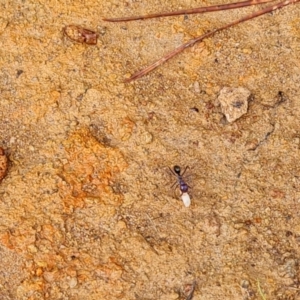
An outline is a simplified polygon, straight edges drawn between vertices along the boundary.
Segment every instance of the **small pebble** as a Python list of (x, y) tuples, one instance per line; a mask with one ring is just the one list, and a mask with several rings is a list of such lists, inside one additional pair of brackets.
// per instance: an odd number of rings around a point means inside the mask
[(71, 288), (75, 288), (76, 287), (78, 282), (77, 283), (77, 278), (76, 277), (72, 277), (69, 281), (69, 287)]
[(220, 92), (218, 98), (219, 101), (221, 105), (221, 109), (223, 114), (225, 115), (228, 122), (232, 122), (238, 119), (243, 115), (247, 113), (248, 107), (248, 101), (251, 95), (251, 92), (245, 88), (241, 87), (235, 88), (228, 87), (224, 87)]
[(77, 25), (69, 25), (64, 27), (64, 34), (70, 39), (76, 42), (83, 43), (90, 45), (96, 45), (97, 43), (97, 33), (93, 31), (82, 27)]
[(9, 142), (10, 144), (14, 144), (16, 142), (16, 138), (15, 137), (11, 137)]
[(196, 93), (200, 93), (200, 86), (199, 82), (195, 81), (194, 84), (194, 90)]
[(140, 139), (140, 143), (144, 145), (144, 144), (148, 144), (152, 143), (153, 139), (153, 135), (149, 132), (145, 131), (141, 134)]

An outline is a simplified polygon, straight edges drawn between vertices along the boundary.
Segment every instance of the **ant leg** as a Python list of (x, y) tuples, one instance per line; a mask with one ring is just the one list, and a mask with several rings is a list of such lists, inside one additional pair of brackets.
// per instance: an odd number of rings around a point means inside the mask
[(174, 185), (174, 183), (172, 187), (173, 187), (174, 187), (173, 189), (173, 194), (174, 198), (177, 198), (176, 193), (176, 191), (179, 186), (179, 185), (176, 181), (177, 185), (175, 185), (175, 188)]
[[(178, 182), (177, 181), (173, 183), (171, 187), (172, 189), (174, 187), (174, 185), (176, 189), (177, 185), (178, 187)], [(176, 187), (175, 184), (176, 184), (177, 184)]]
[[(181, 175), (182, 177), (184, 175), (187, 169), (191, 169), (189, 168), (191, 167), (187, 166), (186, 167)], [(188, 174), (189, 175), (185, 176), (185, 179), (189, 178), (192, 174)], [(192, 188), (192, 187), (187, 184), (188, 188)]]
[(187, 169), (189, 169), (189, 166), (186, 166), (182, 174), (180, 175), (183, 176), (184, 175)]
[(172, 175), (174, 175), (176, 178), (177, 176), (173, 170), (169, 167), (168, 168)]

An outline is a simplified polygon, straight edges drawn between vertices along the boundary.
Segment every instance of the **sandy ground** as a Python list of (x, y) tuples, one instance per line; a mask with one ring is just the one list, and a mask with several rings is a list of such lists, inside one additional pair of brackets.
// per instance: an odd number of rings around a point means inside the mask
[[(0, 300), (47, 299), (94, 300), (105, 299), (181, 300), (187, 298), (191, 285), (196, 282), (193, 300), (228, 299), (300, 299), (300, 223), (299, 219), (300, 199), (300, 59), (300, 3), (232, 28), (188, 49), (144, 78), (128, 84), (122, 82), (133, 73), (184, 42), (253, 11), (256, 7), (202, 15), (174, 17), (114, 24), (102, 21), (102, 17), (116, 17), (216, 4), (222, 1), (171, 0), (164, 3), (157, 0), (99, 1), (34, 1), (9, 0), (0, 2), (0, 116), (0, 144), (10, 161), (8, 173), (0, 185)], [(225, 121), (217, 99), (220, 89), (227, 87), (246, 87), (252, 95), (247, 114), (231, 124)], [(93, 46), (74, 42), (64, 36), (62, 29), (68, 24), (76, 24), (99, 32), (98, 44)], [(186, 209), (180, 199), (179, 190), (171, 187), (176, 178), (167, 171), (176, 164), (188, 168), (185, 179), (191, 187), (192, 205)]]

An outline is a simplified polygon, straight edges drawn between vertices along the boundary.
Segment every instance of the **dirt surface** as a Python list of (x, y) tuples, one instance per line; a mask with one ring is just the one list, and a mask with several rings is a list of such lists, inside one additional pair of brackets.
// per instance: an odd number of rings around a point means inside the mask
[[(0, 300), (47, 299), (94, 300), (105, 299), (181, 300), (187, 298), (194, 284), (194, 300), (227, 299), (300, 299), (300, 220), (300, 152), (300, 3), (250, 21), (220, 33), (188, 49), (147, 76), (129, 84), (122, 82), (136, 71), (188, 40), (258, 9), (254, 7), (231, 11), (121, 23), (103, 22), (102, 17), (118, 17), (223, 3), (217, 0), (200, 2), (187, 0), (151, 1), (25, 1), (2, 1), (0, 13), (0, 81), (1, 89), (0, 112), (0, 145), (9, 159), (8, 173), (0, 185)], [(219, 92), (223, 87), (245, 87), (252, 93), (247, 113), (233, 123), (226, 123), (217, 100)], [(63, 35), (63, 28), (71, 23), (100, 33), (97, 44), (93, 46), (74, 42)], [(186, 209), (180, 199), (179, 189), (171, 186), (177, 179), (167, 171), (175, 165), (189, 166), (184, 178), (190, 186), (191, 206)]]

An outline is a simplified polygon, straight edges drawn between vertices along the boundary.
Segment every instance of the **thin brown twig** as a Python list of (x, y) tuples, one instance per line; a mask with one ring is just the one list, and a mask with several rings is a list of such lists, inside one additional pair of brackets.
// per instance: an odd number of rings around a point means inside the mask
[[(264, 8), (256, 12), (246, 15), (246, 16), (215, 29), (207, 33), (193, 39), (183, 44), (165, 55), (158, 60), (141, 70), (135, 73), (129, 78), (123, 81), (126, 82), (130, 82), (139, 78), (147, 74), (173, 57), (181, 52), (185, 49), (192, 46), (196, 43), (215, 34), (216, 33), (234, 26), (238, 24), (265, 14), (281, 8), (285, 6), (299, 2), (300, 0), (285, 0), (275, 4), (271, 5)], [(233, 8), (232, 5), (236, 5), (236, 3), (231, 3), (233, 4), (228, 4), (216, 6), (213, 6), (214, 10), (210, 10), (212, 11), (221, 10)], [(132, 20), (139, 19), (142, 17), (137, 17), (135, 18), (131, 17), (129, 18), (107, 19), (103, 20), (116, 21), (124, 21), (124, 19), (127, 21)], [(253, 1), (245, 1), (240, 3), (253, 3), (245, 6), (259, 4), (265, 2), (270, 2), (272, 1), (259, 0)], [(163, 14), (155, 14), (149, 16), (154, 17), (165, 16), (164, 12)], [(199, 8), (203, 10), (201, 12), (206, 12), (209, 10), (204, 10), (206, 8)], [(216, 9), (217, 6), (220, 9)], [(190, 9), (185, 11), (191, 11)]]
[(181, 10), (170, 12), (157, 13), (146, 15), (128, 17), (112, 18), (105, 18), (102, 20), (106, 21), (113, 22), (118, 22), (138, 20), (142, 20), (161, 17), (172, 16), (184, 15), (202, 13), (218, 11), (233, 9), (255, 5), (275, 1), (273, 0), (247, 0), (241, 2), (229, 3), (221, 5), (216, 5), (196, 8)]

